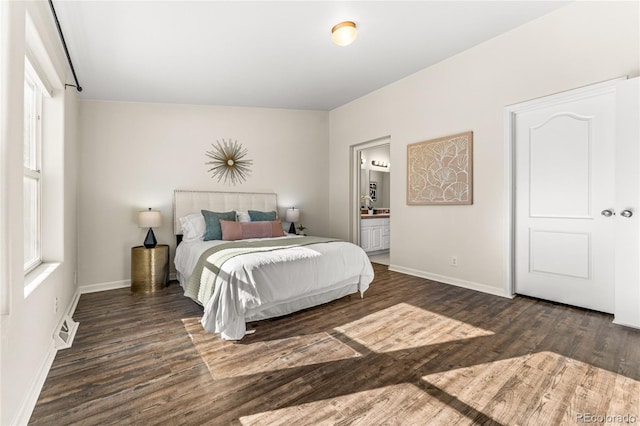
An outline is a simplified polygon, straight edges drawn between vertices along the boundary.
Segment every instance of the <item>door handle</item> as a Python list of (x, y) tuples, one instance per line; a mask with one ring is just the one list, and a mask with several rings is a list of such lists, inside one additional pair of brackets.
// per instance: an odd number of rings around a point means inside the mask
[(615, 213), (615, 212), (610, 209), (606, 209), (601, 212), (602, 217), (603, 216), (606, 217), (610, 217), (616, 214)]
[(633, 212), (630, 210), (623, 210), (620, 214), (622, 217), (629, 218), (633, 215)]

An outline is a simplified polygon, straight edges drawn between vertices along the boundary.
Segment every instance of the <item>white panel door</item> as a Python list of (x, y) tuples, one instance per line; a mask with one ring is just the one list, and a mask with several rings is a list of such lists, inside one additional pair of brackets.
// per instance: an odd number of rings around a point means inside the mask
[(617, 87), (616, 124), (616, 196), (618, 211), (616, 217), (616, 264), (615, 277), (616, 281), (615, 302), (615, 323), (622, 324), (640, 328), (640, 212), (638, 208), (640, 202), (640, 77), (620, 82)]
[(568, 97), (563, 101), (555, 101), (515, 114), (515, 160), (516, 168), (515, 225), (515, 289), (517, 293), (610, 313), (614, 307), (614, 252), (615, 218), (614, 214), (615, 114), (615, 90), (596, 93)]

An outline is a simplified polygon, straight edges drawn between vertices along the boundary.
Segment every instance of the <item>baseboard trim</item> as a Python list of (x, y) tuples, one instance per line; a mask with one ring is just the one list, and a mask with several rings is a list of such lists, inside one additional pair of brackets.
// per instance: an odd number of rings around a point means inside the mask
[[(123, 288), (130, 287), (132, 281), (128, 280), (120, 280), (122, 281), (117, 281), (102, 283), (93, 284), (79, 287), (79, 295), (84, 294), (105, 291)], [(177, 280), (177, 273), (173, 272), (169, 274), (169, 281)]]
[(105, 291), (123, 288), (130, 287), (131, 283), (130, 280), (124, 280), (120, 281), (117, 281), (102, 283), (93, 284), (84, 286), (80, 286), (79, 289), (80, 294), (84, 294)]
[(72, 300), (67, 311), (67, 314), (72, 318), (74, 314), (78, 304), (80, 297), (81, 293), (79, 288), (77, 288)]
[(55, 358), (57, 351), (55, 347), (54, 341), (52, 337), (45, 359), (41, 365), (37, 375), (29, 388), (28, 394), (18, 412), (12, 424), (17, 425), (27, 425), (34, 410), (41, 391)]
[(468, 281), (455, 278), (426, 272), (396, 265), (389, 265), (389, 270), (439, 282), (485, 293), (501, 297), (512, 299), (515, 296), (505, 294), (503, 288), (492, 287), (487, 285)]
[(613, 324), (614, 324), (635, 329), (640, 329), (640, 325), (638, 324), (634, 324), (629, 322), (619, 321), (614, 317)]

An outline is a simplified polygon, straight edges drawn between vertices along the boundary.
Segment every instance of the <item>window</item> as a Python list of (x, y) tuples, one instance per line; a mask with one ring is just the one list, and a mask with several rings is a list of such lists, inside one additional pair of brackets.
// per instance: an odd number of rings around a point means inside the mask
[(24, 183), (24, 270), (26, 274), (42, 263), (41, 250), (41, 127), (42, 83), (33, 69), (28, 60), (25, 60), (24, 101), (24, 145), (23, 149)]

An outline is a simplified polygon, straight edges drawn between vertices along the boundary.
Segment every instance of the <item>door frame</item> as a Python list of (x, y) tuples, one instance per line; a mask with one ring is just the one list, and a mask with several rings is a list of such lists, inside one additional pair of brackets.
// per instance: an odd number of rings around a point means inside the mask
[(361, 151), (386, 145), (391, 145), (391, 136), (387, 135), (364, 142), (350, 146), (350, 162), (351, 166), (350, 179), (350, 193), (349, 197), (350, 201), (349, 216), (350, 216), (349, 227), (349, 237), (351, 242), (360, 246), (360, 183), (361, 185), (360, 176), (360, 157)]
[(505, 205), (504, 251), (506, 260), (504, 274), (505, 279), (503, 286), (505, 297), (515, 297), (515, 192), (515, 175), (516, 171), (515, 164), (515, 124), (517, 114), (529, 111), (612, 92), (616, 93), (616, 87), (619, 82), (628, 79), (624, 76), (582, 87), (507, 106), (504, 109), (503, 115), (504, 121), (504, 183)]

